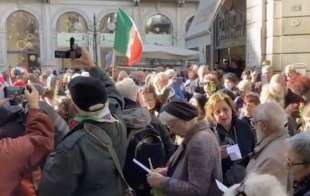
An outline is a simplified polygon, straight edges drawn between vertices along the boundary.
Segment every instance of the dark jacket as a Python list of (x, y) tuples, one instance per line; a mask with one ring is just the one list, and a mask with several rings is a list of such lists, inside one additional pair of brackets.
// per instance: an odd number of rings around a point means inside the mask
[(174, 152), (176, 148), (171, 139), (168, 131), (160, 122), (155, 116), (154, 114), (149, 112), (147, 109), (140, 106), (137, 103), (125, 98), (125, 109), (123, 113), (122, 117), (126, 124), (127, 128), (127, 134), (129, 135), (132, 130), (135, 130), (144, 128), (148, 125), (151, 125), (154, 129), (158, 131), (164, 144), (167, 157), (167, 161)]
[(120, 113), (121, 111), (124, 107), (124, 100), (122, 96), (120, 94), (115, 87), (114, 81), (101, 69), (98, 67), (94, 67), (96, 68), (93, 68), (89, 71), (90, 75), (91, 76), (101, 80), (105, 85), (106, 90), (108, 93), (109, 102), (110, 106), (110, 109), (112, 113)]
[[(54, 152), (50, 154), (45, 165), (42, 182), (39, 188), (39, 195), (44, 196), (53, 196), (57, 195), (62, 196), (100, 196), (104, 195), (115, 196), (122, 196), (122, 188), (121, 179), (114, 165), (109, 152), (101, 146), (98, 143), (93, 137), (86, 133), (82, 122), (70, 132), (68, 136), (59, 144)], [(125, 126), (119, 121), (112, 123), (101, 123), (91, 122), (102, 128), (111, 138), (114, 148), (120, 161), (121, 166), (124, 166), (127, 143)], [(99, 137), (104, 140), (104, 137), (99, 133)]]
[(209, 129), (208, 125), (203, 122), (199, 122), (194, 128), (195, 134), (181, 145), (169, 161), (168, 176), (162, 181), (160, 188), (163, 192), (165, 196), (219, 196), (223, 194), (218, 189), (215, 182), (216, 179), (222, 182), (222, 177), (220, 157), (219, 145), (215, 136)]
[(310, 196), (310, 176), (306, 178), (303, 181), (298, 184), (297, 183), (294, 187), (294, 196)]
[[(216, 125), (216, 131), (221, 146), (224, 145), (229, 145), (238, 144), (243, 158), (241, 162), (239, 160), (238, 164), (240, 164), (245, 167), (246, 167), (249, 161), (249, 157), (250, 153), (252, 153), (254, 149), (256, 144), (256, 140), (255, 135), (252, 130), (248, 123), (242, 120), (234, 118), (232, 122), (231, 130), (228, 131), (220, 125)], [(230, 160), (230, 158), (226, 159), (222, 159), (222, 167), (224, 179), (225, 182), (225, 177), (226, 173), (231, 167), (234, 163), (234, 162)]]
[[(39, 189), (40, 196), (52, 196), (56, 195), (63, 196), (100, 196), (104, 195), (115, 196), (123, 196), (121, 179), (115, 167), (110, 154), (107, 150), (100, 146), (96, 140), (85, 132), (83, 123), (76, 124), (66, 137), (57, 147), (55, 152), (51, 153), (44, 168), (43, 179)], [(127, 136), (126, 127), (119, 119), (117, 122), (89, 122), (102, 128), (110, 137), (121, 165), (123, 168), (125, 160), (127, 145)], [(123, 99), (117, 91), (112, 80), (99, 68), (90, 69), (90, 75), (103, 81), (108, 95), (110, 109), (112, 113), (119, 113), (124, 107), (124, 103)], [(104, 139), (103, 134), (100, 139)]]

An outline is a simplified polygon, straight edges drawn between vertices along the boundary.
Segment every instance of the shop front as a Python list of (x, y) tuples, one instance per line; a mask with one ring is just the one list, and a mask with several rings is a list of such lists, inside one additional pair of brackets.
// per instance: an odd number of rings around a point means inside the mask
[(222, 4), (218, 11), (217, 15), (214, 22), (214, 43), (215, 47), (214, 56), (214, 62), (222, 65), (223, 59), (227, 59), (231, 62), (237, 63), (238, 66), (242, 66), (243, 69), (245, 65), (246, 51), (246, 0), (225, 0)]

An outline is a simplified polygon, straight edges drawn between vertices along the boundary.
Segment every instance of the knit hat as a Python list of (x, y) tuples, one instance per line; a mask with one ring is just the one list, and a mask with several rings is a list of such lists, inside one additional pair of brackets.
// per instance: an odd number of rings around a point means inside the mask
[(75, 104), (80, 110), (88, 112), (96, 112), (103, 109), (107, 101), (107, 94), (104, 83), (100, 80), (92, 77), (86, 77), (78, 76), (71, 80), (69, 84), (69, 90), (71, 94), (72, 99)]
[(120, 94), (124, 97), (130, 99), (130, 100), (135, 101), (137, 100), (137, 96), (139, 89), (139, 88), (131, 78), (124, 78), (123, 80), (116, 83), (116, 87)]
[(178, 101), (171, 101), (173, 102), (169, 102), (163, 109), (163, 111), (160, 115), (159, 118), (162, 123), (165, 124), (170, 121), (176, 119), (180, 119), (185, 121), (189, 121), (193, 119), (199, 115), (198, 110), (192, 105), (186, 102)]

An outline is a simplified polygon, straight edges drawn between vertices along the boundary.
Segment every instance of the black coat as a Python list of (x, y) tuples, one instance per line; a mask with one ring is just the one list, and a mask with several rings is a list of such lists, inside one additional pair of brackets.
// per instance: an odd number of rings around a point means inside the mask
[[(254, 150), (256, 144), (256, 140), (254, 132), (246, 121), (238, 119), (233, 119), (232, 122), (231, 130), (227, 131), (223, 126), (219, 125), (216, 126), (216, 133), (218, 137), (220, 145), (229, 145), (238, 144), (243, 158), (241, 161), (238, 161), (238, 165), (239, 164), (245, 167), (246, 167), (249, 161), (249, 156)], [(225, 177), (226, 172), (229, 170), (234, 163), (230, 158), (226, 158), (228, 159), (222, 159), (222, 164), (223, 176)]]

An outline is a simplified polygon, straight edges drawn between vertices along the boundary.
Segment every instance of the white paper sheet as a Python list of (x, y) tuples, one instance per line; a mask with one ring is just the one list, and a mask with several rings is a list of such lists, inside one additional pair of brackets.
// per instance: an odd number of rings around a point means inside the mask
[(242, 159), (242, 157), (239, 146), (237, 145), (239, 144), (234, 144), (236, 145), (228, 146), (227, 148), (227, 152), (231, 160), (234, 161)]
[(228, 187), (227, 187), (219, 181), (217, 180), (215, 180), (218, 188), (220, 189), (218, 190), (220, 190), (224, 193), (226, 193), (228, 191)]
[(140, 162), (138, 160), (134, 159), (133, 158), (133, 162), (136, 164), (148, 173), (151, 173), (150, 169), (148, 168)]

